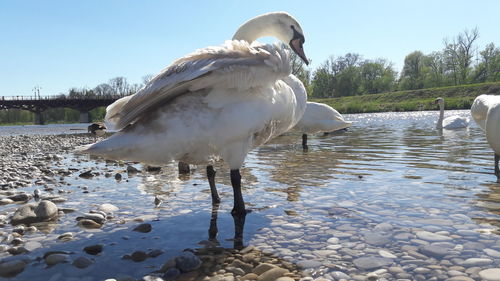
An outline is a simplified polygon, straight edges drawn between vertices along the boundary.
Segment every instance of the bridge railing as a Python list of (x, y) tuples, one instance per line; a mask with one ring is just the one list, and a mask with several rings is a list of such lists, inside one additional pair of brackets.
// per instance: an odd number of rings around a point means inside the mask
[(71, 96), (61, 95), (51, 95), (49, 96), (0, 96), (0, 100), (18, 101), (22, 101), (24, 100), (28, 101), (39, 100), (99, 100), (118, 99), (127, 95), (75, 95)]

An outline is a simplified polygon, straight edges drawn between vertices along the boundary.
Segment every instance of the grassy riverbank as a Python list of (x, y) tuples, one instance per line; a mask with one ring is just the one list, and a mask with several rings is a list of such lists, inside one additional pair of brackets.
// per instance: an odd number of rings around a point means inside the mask
[(445, 100), (445, 106), (447, 110), (454, 109), (469, 109), (472, 104), (476, 96), (483, 94), (500, 94), (500, 82), (486, 83), (456, 86), (450, 87), (433, 88), (417, 90), (391, 92), (385, 93), (357, 96), (352, 96), (336, 98), (316, 99), (309, 99), (312, 101), (324, 103), (328, 104), (336, 109), (341, 113), (354, 113), (377, 112), (430, 110), (436, 110), (438, 106), (433, 103), (437, 97), (443, 97)]

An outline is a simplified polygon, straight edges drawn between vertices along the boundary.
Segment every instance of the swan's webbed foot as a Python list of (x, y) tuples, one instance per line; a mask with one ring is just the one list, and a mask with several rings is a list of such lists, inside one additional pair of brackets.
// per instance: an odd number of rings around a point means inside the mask
[(213, 205), (218, 205), (221, 201), (216, 188), (215, 183), (215, 176), (216, 172), (211, 164), (206, 168), (207, 173), (207, 177), (208, 179), (211, 192), (212, 202)]
[(178, 171), (180, 175), (183, 174), (188, 174), (190, 173), (190, 169), (189, 164), (185, 163), (186, 162), (179, 161), (178, 166)]

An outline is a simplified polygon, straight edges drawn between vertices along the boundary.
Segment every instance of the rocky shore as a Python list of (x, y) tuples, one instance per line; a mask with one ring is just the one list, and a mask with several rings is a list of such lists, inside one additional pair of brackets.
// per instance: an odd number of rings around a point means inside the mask
[[(480, 214), (471, 212), (444, 214), (438, 210), (425, 210), (430, 217), (417, 221), (409, 216), (399, 215), (401, 221), (408, 223), (406, 228), (386, 222), (378, 223), (370, 219), (374, 212), (388, 212), (382, 207), (364, 206), (362, 202), (340, 201), (333, 197), (318, 198), (317, 207), (300, 214), (291, 212), (286, 215), (266, 215), (270, 222), (245, 242), (246, 247), (240, 250), (222, 246), (214, 240), (195, 241), (199, 246), (173, 252), (164, 247), (161, 225), (162, 216), (168, 216), (176, 204), (173, 200), (145, 195), (146, 199), (124, 197), (123, 205), (103, 199), (111, 190), (87, 183), (97, 177), (99, 183), (125, 183), (141, 172), (145, 182), (158, 173), (158, 168), (139, 167), (133, 163), (108, 162), (98, 159), (73, 157), (72, 151), (77, 146), (93, 142), (95, 138), (84, 133), (74, 135), (14, 136), (0, 137), (0, 277), (16, 280), (34, 280), (38, 276), (44, 280), (90, 281), (95, 280), (184, 280), (223, 281), (242, 280), (277, 281), (370, 280), (495, 281), (500, 280), (500, 239), (494, 227), (475, 223), (471, 218)], [(151, 200), (151, 213), (135, 211), (132, 205), (140, 203), (132, 200)], [(85, 196), (99, 203), (87, 204), (80, 200)], [(188, 215), (194, 211), (179, 208), (178, 213)], [(319, 222), (312, 215), (319, 215), (330, 218)], [(155, 183), (146, 182), (141, 188), (153, 188)], [(355, 206), (357, 210), (366, 210), (369, 215), (352, 212)], [(128, 270), (128, 274), (115, 273), (124, 267)], [(327, 205), (323, 202), (335, 202), (336, 206)], [(169, 177), (169, 171), (162, 176)]]
[[(95, 141), (94, 137), (83, 134), (72, 135), (13, 136), (0, 138), (1, 145), (0, 150), (0, 204), (3, 208), (0, 214), (0, 258), (0, 277), (22, 280), (23, 273), (32, 272), (36, 275), (43, 275), (41, 264), (46, 268), (57, 266), (83, 270), (91, 267), (99, 261), (99, 256), (105, 253), (108, 246), (102, 244), (88, 245), (78, 251), (74, 250), (75, 246), (69, 246), (69, 250), (64, 250), (64, 243), (83, 238), (77, 237), (76, 233), (68, 232), (56, 235), (51, 234), (57, 225), (68, 220), (68, 214), (79, 213), (73, 223), (86, 230), (101, 229), (105, 223), (118, 225), (137, 224), (129, 231), (146, 234), (153, 230), (150, 223), (136, 223), (144, 218), (124, 219), (117, 219), (115, 215), (119, 208), (110, 203), (105, 203), (88, 212), (83, 212), (75, 208), (57, 207), (68, 200), (65, 195), (76, 192), (65, 179), (77, 176), (83, 179), (101, 176), (103, 172), (96, 169), (81, 170), (64, 167), (63, 163), (76, 146), (85, 144)], [(301, 276), (297, 266), (268, 254), (264, 254), (251, 246), (241, 250), (221, 247), (212, 241), (206, 241), (203, 247), (185, 251), (177, 256), (166, 259), (160, 267), (143, 276), (141, 280), (269, 280), (278, 280), (282, 281), (299, 280)], [(164, 253), (161, 248), (147, 251), (138, 250), (118, 257), (123, 260), (130, 260), (134, 266), (148, 259), (161, 259)], [(128, 175), (140, 172), (132, 166), (120, 163), (121, 173), (104, 172), (106, 178), (112, 178), (119, 181)], [(49, 276), (50, 280), (104, 280), (104, 278), (82, 277), (71, 277), (61, 274)], [(140, 280), (131, 276), (118, 276), (106, 280)], [(89, 193), (91, 188), (84, 186), (77, 186), (78, 192)], [(128, 237), (124, 236), (121, 241), (127, 243)], [(158, 168), (149, 168), (155, 173)], [(108, 272), (104, 276), (112, 274)]]

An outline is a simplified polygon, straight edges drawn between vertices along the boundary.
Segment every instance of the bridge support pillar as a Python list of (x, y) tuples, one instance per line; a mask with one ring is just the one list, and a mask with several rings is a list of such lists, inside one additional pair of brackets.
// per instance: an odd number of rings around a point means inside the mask
[(91, 119), (90, 121), (90, 115), (88, 111), (80, 111), (80, 115), (79, 122), (82, 123), (90, 123)]
[(34, 112), (35, 116), (35, 120), (34, 120), (35, 125), (44, 125), (44, 121), (43, 119), (42, 112), (40, 111), (36, 111)]

